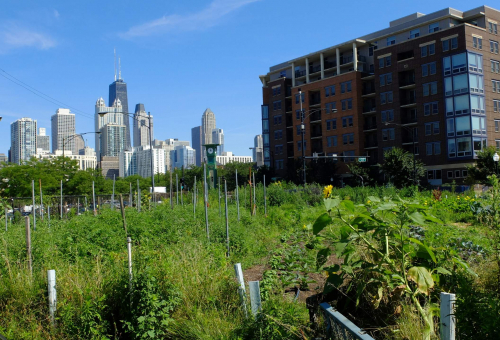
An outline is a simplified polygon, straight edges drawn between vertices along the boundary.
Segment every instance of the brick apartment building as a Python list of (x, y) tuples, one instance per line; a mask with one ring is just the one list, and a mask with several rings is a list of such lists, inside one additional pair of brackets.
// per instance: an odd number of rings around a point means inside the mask
[[(273, 66), (267, 74), (260, 77), (263, 87), (262, 121), (265, 164), (274, 168), (278, 176), (289, 177), (295, 172), (304, 146), (307, 157), (317, 153), (321, 155), (367, 156), (368, 164), (374, 165), (383, 161), (384, 151), (394, 147), (401, 147), (410, 152), (415, 151), (416, 157), (425, 163), (429, 182), (435, 185), (454, 180), (461, 182), (466, 175), (466, 165), (474, 162), (476, 152), (488, 145), (500, 146), (500, 63), (498, 26), (500, 21), (500, 11), (486, 6), (482, 6), (465, 12), (450, 8), (426, 15), (417, 13), (392, 21), (389, 28)], [(305, 142), (302, 146), (300, 107), (301, 99), (305, 113)], [(345, 163), (355, 159), (346, 158), (338, 163), (340, 173), (347, 173)], [(310, 166), (322, 166), (319, 162)]]

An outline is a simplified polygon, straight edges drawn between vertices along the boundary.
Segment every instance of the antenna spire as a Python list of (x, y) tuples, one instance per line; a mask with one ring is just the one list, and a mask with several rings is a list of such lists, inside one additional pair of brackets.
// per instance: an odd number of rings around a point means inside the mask
[(114, 47), (114, 78), (115, 82), (117, 80), (116, 65), (116, 50)]
[(118, 57), (118, 61), (119, 65), (118, 63), (119, 67), (119, 79), (121, 80), (122, 79), (121, 76), (121, 68), (120, 57)]

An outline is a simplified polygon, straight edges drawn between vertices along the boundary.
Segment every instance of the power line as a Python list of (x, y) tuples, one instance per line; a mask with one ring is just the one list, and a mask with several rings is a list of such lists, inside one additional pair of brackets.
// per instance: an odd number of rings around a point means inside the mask
[(87, 113), (54, 98), (38, 90), (22, 81), (0, 68), (0, 70), (4, 73), (0, 73), (0, 77), (1, 76), (19, 86), (25, 89), (39, 97), (55, 105), (60, 106), (66, 107), (72, 109), (76, 113), (90, 119), (94, 118), (91, 114)]

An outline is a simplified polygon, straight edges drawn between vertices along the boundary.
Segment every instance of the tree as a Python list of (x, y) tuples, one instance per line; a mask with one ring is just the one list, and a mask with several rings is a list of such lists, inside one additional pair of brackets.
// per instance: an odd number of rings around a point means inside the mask
[(354, 162), (346, 164), (348, 168), (351, 173), (354, 177), (355, 182), (364, 186), (368, 181), (369, 180), (368, 169), (365, 165), (357, 160)]
[(497, 151), (495, 147), (490, 146), (478, 152), (477, 155), (476, 163), (471, 165), (467, 166), (468, 174), (467, 181), (472, 184), (475, 183), (490, 184), (490, 179), (488, 179), (488, 176), (496, 174), (497, 169), (497, 165), (492, 158)]
[[(398, 188), (410, 186), (418, 184), (420, 178), (424, 176), (425, 170), (423, 162), (419, 160), (415, 160), (415, 172), (413, 167), (414, 156), (410, 153), (400, 148), (394, 148), (384, 153), (384, 161), (381, 167), (382, 172), (389, 177), (389, 180)], [(414, 171), (415, 173), (416, 183), (414, 181)]]

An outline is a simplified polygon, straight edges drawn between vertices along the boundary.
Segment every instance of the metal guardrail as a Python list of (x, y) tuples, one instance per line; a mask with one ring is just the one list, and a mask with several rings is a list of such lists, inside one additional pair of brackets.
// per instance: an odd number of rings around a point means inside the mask
[(320, 306), (323, 311), (326, 320), (327, 332), (328, 339), (343, 340), (374, 340), (372, 337), (365, 333), (358, 327), (339, 312), (337, 311), (327, 303), (321, 303)]

